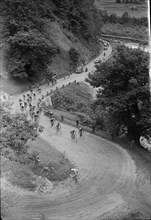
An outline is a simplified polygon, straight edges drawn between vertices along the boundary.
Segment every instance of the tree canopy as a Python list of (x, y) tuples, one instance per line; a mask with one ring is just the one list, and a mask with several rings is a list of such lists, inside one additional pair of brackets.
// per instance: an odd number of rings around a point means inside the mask
[(2, 149), (5, 148), (14, 150), (15, 152), (22, 153), (22, 152), (26, 153), (28, 148), (27, 144), (28, 140), (32, 139), (33, 140), (36, 138), (38, 133), (37, 134), (38, 123), (32, 123), (31, 121), (27, 120), (27, 117), (26, 116), (21, 114), (11, 115), (9, 113), (5, 112), (3, 112), (3, 116), (1, 120), (1, 134), (2, 138), (1, 143), (2, 144), (1, 147)]
[(7, 39), (7, 43), (8, 45), (7, 50), (8, 70), (14, 77), (21, 78), (27, 78), (37, 73), (45, 73), (47, 70), (47, 65), (50, 64), (52, 56), (56, 54), (58, 48), (50, 42), (45, 31), (45, 20), (49, 19), (50, 21), (54, 20), (50, 7), (47, 8), (46, 1), (44, 5), (43, 2), (39, 0), (31, 0), (33, 1), (27, 0), (4, 0), (4, 11), (6, 19), (5, 32), (5, 36)]
[(71, 47), (69, 51), (69, 55), (71, 62), (71, 67), (76, 68), (78, 64), (80, 55), (79, 53), (75, 48)]
[(13, 76), (21, 78), (25, 78), (35, 73), (39, 73), (45, 71), (46, 71), (48, 63), (49, 64), (50, 64), (52, 55), (56, 53), (56, 48), (40, 33), (36, 31), (31, 30), (27, 32), (25, 31), (20, 31), (18, 32), (14, 35), (9, 37), (8, 41), (9, 45), (8, 53), (9, 59), (9, 63), (8, 67), (9, 71), (13, 74)]
[(53, 10), (56, 16), (60, 17), (61, 19), (65, 21), (69, 29), (74, 33), (80, 35), (86, 39), (96, 38), (97, 35), (100, 34), (102, 23), (101, 17), (98, 10), (94, 7), (94, 1), (92, 0), (86, 1), (88, 0), (82, 0), (84, 1), (78, 0), (52, 0), (55, 6), (54, 10)]
[(66, 28), (71, 31), (81, 39), (81, 37), (85, 40), (92, 44), (96, 44), (97, 40), (97, 36), (100, 32), (101, 26), (101, 17), (99, 13), (95, 8), (93, 4), (93, 0), (85, 0), (81, 1), (77, 0), (48, 0), (2, 0), (3, 4), (3, 13), (5, 17), (5, 32), (4, 34), (7, 39), (8, 46), (7, 55), (8, 66), (8, 70), (14, 77), (23, 78), (27, 78), (32, 76), (36, 73), (40, 72), (42, 74), (47, 72), (47, 66), (50, 65), (51, 59), (58, 51), (56, 44), (49, 38), (46, 27), (48, 23), (57, 20), (60, 24), (61, 27)]
[(113, 59), (107, 62), (97, 64), (95, 73), (89, 76), (89, 79), (87, 79), (93, 87), (104, 87), (98, 91), (97, 98), (97, 104), (104, 108), (108, 112), (109, 126), (113, 128), (113, 129), (123, 127), (123, 126), (127, 128), (128, 135), (130, 139), (134, 139), (138, 141), (140, 135), (151, 135), (151, 114), (150, 103), (149, 80), (149, 58), (148, 54), (138, 49), (134, 49), (128, 48), (124, 46), (119, 46), (115, 54)]

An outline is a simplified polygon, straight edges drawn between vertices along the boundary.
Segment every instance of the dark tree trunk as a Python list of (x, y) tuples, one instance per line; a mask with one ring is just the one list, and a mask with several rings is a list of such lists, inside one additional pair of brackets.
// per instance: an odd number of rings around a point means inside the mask
[(128, 126), (128, 137), (130, 141), (135, 140), (136, 143), (139, 143), (139, 139), (141, 135), (141, 133), (140, 128), (135, 124), (131, 124), (133, 125)]

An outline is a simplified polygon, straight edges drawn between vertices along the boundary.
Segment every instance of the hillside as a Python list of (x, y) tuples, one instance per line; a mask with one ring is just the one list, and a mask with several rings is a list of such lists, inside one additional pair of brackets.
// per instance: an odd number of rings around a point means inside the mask
[(3, 52), (4, 50), (3, 51), (4, 47), (4, 40), (2, 36), (3, 22), (4, 24), (3, 19), (3, 18), (4, 17), (0, 16), (0, 75), (2, 78), (4, 71), (4, 58), (3, 54), (4, 56)]
[(11, 0), (2, 0), (2, 14), (4, 22), (3, 31), (3, 38), (5, 38), (5, 44), (7, 49), (5, 51), (7, 55), (5, 60), (8, 74), (2, 86), (2, 90), (8, 90), (9, 80), (19, 80), (24, 81), (24, 85), (27, 83), (23, 80), (25, 79), (43, 80), (45, 78), (51, 78), (53, 74), (57, 74), (58, 78), (69, 73), (75, 69), (71, 65), (71, 60), (69, 56), (69, 52), (71, 48), (74, 48), (79, 55), (78, 61), (74, 66), (80, 65), (80, 63), (90, 59), (98, 54), (101, 48), (98, 47), (97, 39), (102, 25), (100, 16), (93, 3), (93, 0), (85, 1), (71, 1), (67, 0), (63, 1), (53, 0), (42, 0), (44, 1), (36, 0)]
[(113, 35), (136, 39), (139, 43), (140, 40), (140, 42), (144, 41), (144, 43), (147, 43), (149, 39), (149, 27), (147, 15), (148, 15), (148, 6), (147, 1), (140, 1), (140, 3), (137, 2), (139, 1), (135, 1), (105, 0), (96, 0), (95, 2), (95, 6), (100, 12), (102, 19), (103, 25), (102, 30), (101, 30), (103, 35)]

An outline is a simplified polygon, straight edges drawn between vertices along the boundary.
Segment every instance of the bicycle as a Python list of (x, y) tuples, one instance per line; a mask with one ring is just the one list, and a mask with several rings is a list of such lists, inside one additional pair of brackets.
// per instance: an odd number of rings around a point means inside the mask
[(70, 176), (74, 181), (76, 184), (78, 182), (81, 176), (80, 175), (77, 169), (73, 168), (72, 170), (71, 168), (72, 174)]
[(55, 128), (56, 129), (56, 133), (58, 133), (62, 134), (61, 126), (60, 123), (58, 123)]
[(50, 122), (51, 124), (51, 128), (53, 128), (55, 124), (55, 122), (54, 118), (51, 118)]
[(71, 130), (73, 131), (70, 131), (71, 137), (71, 139), (76, 141), (77, 143), (77, 139), (75, 130)]
[(82, 128), (79, 128), (79, 136), (80, 138), (84, 138), (83, 133), (84, 135), (84, 132)]

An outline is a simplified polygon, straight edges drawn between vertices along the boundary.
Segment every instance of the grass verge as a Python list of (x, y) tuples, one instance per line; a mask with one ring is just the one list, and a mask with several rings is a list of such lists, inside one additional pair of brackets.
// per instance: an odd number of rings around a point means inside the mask
[[(11, 162), (8, 158), (7, 161), (4, 165), (1, 170), (2, 172), (2, 176), (7, 179), (7, 181), (13, 185), (14, 186), (18, 186), (23, 189), (29, 190), (30, 191), (34, 191), (41, 186), (45, 186), (47, 182), (62, 181), (66, 179), (70, 176), (71, 172), (71, 168), (75, 167), (74, 166), (65, 155), (58, 151), (53, 147), (45, 141), (39, 137), (34, 141), (30, 141), (28, 144), (31, 146), (28, 151), (29, 153), (36, 152), (39, 154), (39, 162), (37, 161), (32, 161), (28, 164), (22, 164), (17, 161), (13, 160)], [(6, 160), (6, 158), (3, 159)]]
[(66, 179), (70, 176), (71, 172), (71, 168), (75, 167), (73, 165), (66, 156), (65, 153), (63, 154), (55, 149), (54, 147), (49, 144), (44, 140), (42, 138), (38, 137), (36, 140), (30, 143), (30, 151), (37, 151), (39, 154), (40, 162), (36, 164), (31, 165), (31, 168), (33, 172), (37, 175), (39, 175), (46, 178), (50, 181), (62, 181)]

